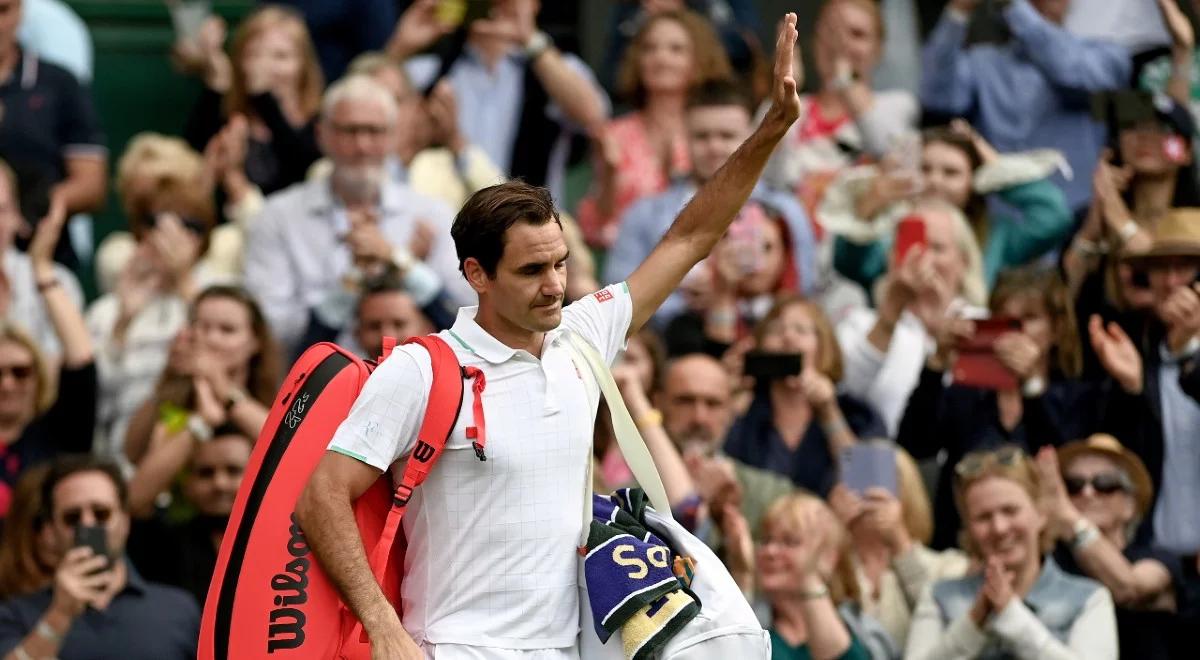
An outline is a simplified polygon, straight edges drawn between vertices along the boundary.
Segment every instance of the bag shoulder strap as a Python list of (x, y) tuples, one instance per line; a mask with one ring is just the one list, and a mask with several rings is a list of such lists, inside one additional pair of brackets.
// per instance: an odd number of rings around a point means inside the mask
[(371, 555), (370, 562), (377, 579), (382, 581), (400, 523), (414, 490), (426, 480), (443, 451), (449, 436), (457, 422), (464, 392), (463, 382), (466, 375), (451, 347), (443, 340), (432, 335), (407, 339), (404, 344), (418, 344), (428, 351), (431, 359), (433, 378), (425, 414), (416, 439), (416, 444), (405, 466), (400, 482), (396, 487), (391, 508), (380, 538)]

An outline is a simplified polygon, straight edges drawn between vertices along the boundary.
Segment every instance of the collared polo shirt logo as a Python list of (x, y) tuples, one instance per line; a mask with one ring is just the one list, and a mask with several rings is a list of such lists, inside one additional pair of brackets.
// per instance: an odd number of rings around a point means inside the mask
[(593, 294), (596, 300), (601, 303), (608, 302), (614, 298), (612, 292), (607, 289), (603, 289)]

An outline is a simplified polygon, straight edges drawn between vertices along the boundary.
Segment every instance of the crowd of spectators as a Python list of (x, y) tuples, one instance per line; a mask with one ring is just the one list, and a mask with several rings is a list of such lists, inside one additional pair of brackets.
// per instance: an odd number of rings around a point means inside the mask
[[(823, 0), (797, 53), (802, 112), (727, 234), (625, 349), (613, 374), (662, 474), (675, 515), (718, 553), (771, 634), (775, 658), (1192, 658), (1200, 619), (1200, 170), (1196, 165), (1200, 62), (1193, 26), (1200, 0)], [(234, 27), (214, 15), (195, 15), (165, 57), (203, 89), (175, 135), (141, 132), (111, 156), (89, 85), (96, 77), (86, 28), (61, 0), (0, 0), (0, 658), (194, 658), (200, 612), (241, 477), (288, 365), (314, 342), (335, 341), (367, 359), (380, 355), (386, 335), (400, 339), (445, 329), (476, 296), (460, 272), (450, 229), (456, 213), (475, 191), (514, 177), (549, 189), (563, 210), (568, 302), (630, 276), (690, 200), (753, 130), (765, 96), (763, 29), (773, 22), (748, 0), (623, 0), (612, 3), (604, 60), (591, 66), (539, 28), (539, 0), (492, 0), (487, 14), (457, 26), (454, 4), (436, 0), (262, 3)], [(597, 415), (594, 455), (598, 491), (633, 485), (605, 414)], [(71, 232), (110, 196), (116, 197), (126, 224), (82, 256)]]

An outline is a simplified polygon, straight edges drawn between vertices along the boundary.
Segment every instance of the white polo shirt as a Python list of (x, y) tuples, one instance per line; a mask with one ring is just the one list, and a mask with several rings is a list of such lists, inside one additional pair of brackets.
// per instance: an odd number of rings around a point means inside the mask
[[(478, 307), (462, 308), (452, 328), (437, 335), (448, 342), (463, 365), (480, 367), (487, 381), (483, 395), (487, 461), (479, 461), (464, 430), (473, 425), (472, 396), (468, 383), (457, 423), (435, 468), (413, 497), (403, 521), (408, 546), (403, 587), (404, 627), (419, 642), (517, 649), (561, 648), (575, 645), (579, 622), (577, 545), (581, 531), (584, 485), (600, 391), (585, 365), (574, 365), (565, 332), (572, 331), (593, 344), (610, 365), (623, 347), (633, 311), (627, 285), (617, 283), (565, 307), (560, 327), (547, 333), (541, 359), (503, 345), (473, 321)], [(429, 355), (419, 346), (402, 346), (374, 371), (329, 448), (385, 470), (409, 455), (422, 420), (433, 375)]]

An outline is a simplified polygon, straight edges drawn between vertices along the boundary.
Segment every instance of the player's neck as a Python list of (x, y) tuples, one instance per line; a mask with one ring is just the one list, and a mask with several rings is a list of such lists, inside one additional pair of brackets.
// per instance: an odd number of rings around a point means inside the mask
[(540, 359), (545, 337), (545, 332), (532, 331), (512, 323), (498, 314), (489, 307), (481, 304), (475, 318), (475, 322), (487, 333), (504, 345), (517, 350), (523, 350)]

